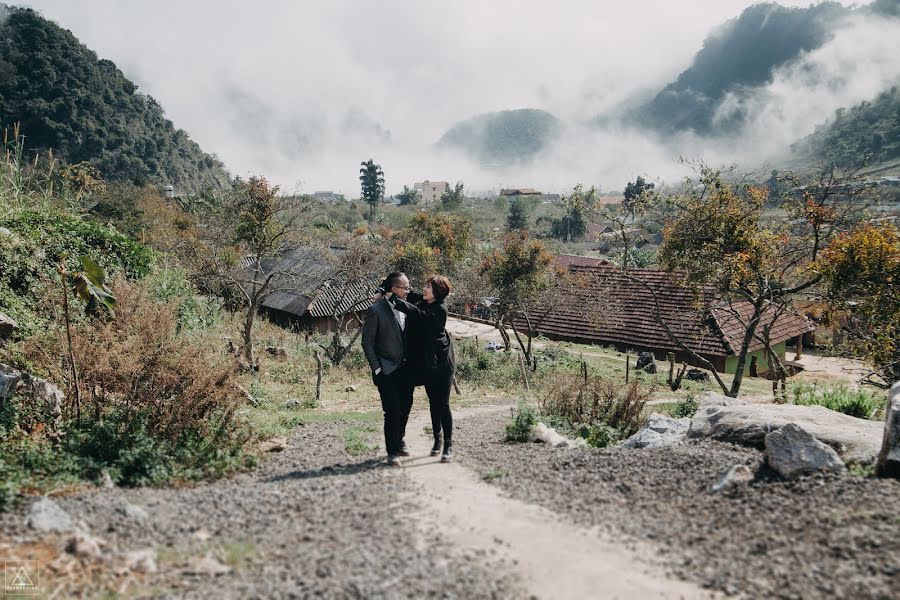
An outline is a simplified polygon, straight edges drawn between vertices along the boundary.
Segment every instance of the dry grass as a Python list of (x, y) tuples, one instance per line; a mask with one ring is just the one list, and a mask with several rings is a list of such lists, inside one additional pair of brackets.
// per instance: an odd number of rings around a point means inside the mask
[(637, 381), (626, 384), (603, 378), (577, 375), (565, 373), (550, 377), (544, 382), (543, 391), (539, 406), (542, 413), (564, 418), (571, 425), (585, 424), (589, 425), (604, 424), (615, 429), (624, 438), (637, 432), (645, 420), (644, 409), (653, 392), (652, 388)]

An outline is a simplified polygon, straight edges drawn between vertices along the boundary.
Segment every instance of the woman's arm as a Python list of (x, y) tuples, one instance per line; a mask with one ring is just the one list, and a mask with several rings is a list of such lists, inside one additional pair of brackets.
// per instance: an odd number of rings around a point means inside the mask
[(427, 305), (423, 309), (393, 295), (389, 300), (397, 310), (406, 314), (425, 326), (431, 332), (439, 332), (443, 330), (446, 324), (447, 312), (443, 304), (435, 304)]

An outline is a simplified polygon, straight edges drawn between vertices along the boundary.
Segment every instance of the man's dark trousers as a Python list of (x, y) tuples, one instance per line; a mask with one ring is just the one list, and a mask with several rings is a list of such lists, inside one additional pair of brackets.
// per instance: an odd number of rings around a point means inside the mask
[(401, 367), (387, 375), (382, 373), (374, 377), (380, 396), (384, 413), (384, 431), (387, 454), (394, 456), (399, 454), (408, 419), (413, 403), (414, 387), (411, 383), (406, 371), (406, 367)]

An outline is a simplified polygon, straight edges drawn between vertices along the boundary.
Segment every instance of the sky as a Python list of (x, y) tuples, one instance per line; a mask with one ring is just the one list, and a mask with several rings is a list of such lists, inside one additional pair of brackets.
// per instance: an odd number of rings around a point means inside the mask
[[(779, 73), (771, 86), (755, 98), (734, 98), (734, 103), (750, 103), (756, 122), (765, 126), (739, 146), (732, 139), (713, 144), (687, 136), (662, 143), (637, 132), (612, 128), (588, 131), (583, 121), (632, 99), (649, 97), (686, 68), (710, 31), (754, 3), (742, 0), (616, 0), (457, 0), (451, 3), (416, 0), (241, 1), (223, 0), (27, 0), (23, 2), (70, 31), (101, 57), (111, 59), (144, 92), (157, 99), (177, 128), (184, 129), (206, 151), (217, 155), (233, 175), (263, 175), (292, 193), (332, 190), (358, 196), (359, 162), (372, 158), (384, 168), (388, 194), (424, 179), (464, 182), (470, 191), (525, 186), (560, 193), (580, 182), (615, 191), (637, 175), (670, 180), (682, 176), (679, 155), (757, 164), (812, 128), (837, 107), (865, 99), (900, 77), (900, 29), (867, 22), (855, 23), (793, 71)], [(435, 153), (433, 144), (456, 122), (487, 111), (541, 107), (566, 123), (564, 138), (550, 156), (530, 167), (487, 171), (461, 157)], [(810, 77), (810, 71), (836, 68), (840, 76)], [(806, 6), (809, 2), (781, 1), (783, 5)], [(810, 93), (818, 93), (811, 105), (805, 104)]]

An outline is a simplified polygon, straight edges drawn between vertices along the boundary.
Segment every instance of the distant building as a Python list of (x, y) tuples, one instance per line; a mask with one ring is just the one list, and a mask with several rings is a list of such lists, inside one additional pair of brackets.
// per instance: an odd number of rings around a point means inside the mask
[(509, 197), (518, 196), (542, 196), (541, 192), (532, 188), (504, 188), (500, 190), (500, 195)]
[(434, 181), (424, 180), (426, 181), (414, 183), (414, 189), (419, 192), (421, 204), (433, 204), (439, 201), (444, 192), (448, 190), (449, 186), (448, 182), (442, 181)]
[(174, 199), (176, 196), (174, 186), (170, 185), (164, 185), (163, 188), (164, 197), (170, 199)]
[(317, 191), (312, 194), (313, 198), (320, 201), (332, 203), (339, 202), (344, 202), (345, 198), (343, 194), (335, 193), (331, 191)]

